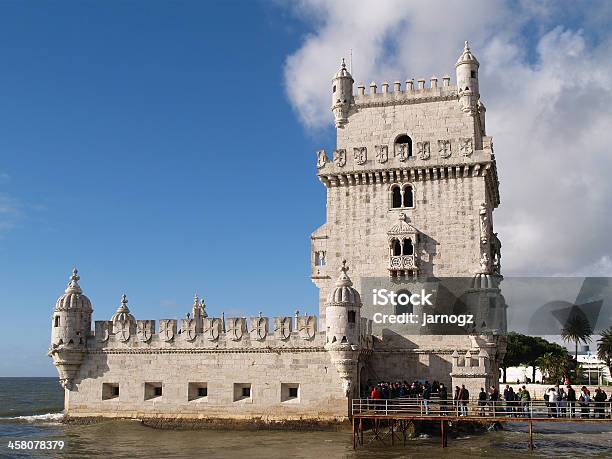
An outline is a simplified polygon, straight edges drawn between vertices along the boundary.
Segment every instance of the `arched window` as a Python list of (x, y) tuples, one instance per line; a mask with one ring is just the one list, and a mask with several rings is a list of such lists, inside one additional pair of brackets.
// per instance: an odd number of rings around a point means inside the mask
[(401, 208), (402, 206), (402, 196), (400, 187), (397, 185), (392, 187), (392, 208)]
[(414, 207), (414, 196), (413, 189), (411, 185), (408, 185), (404, 187), (403, 192), (403, 207), (410, 208)]
[(397, 156), (399, 150), (405, 158), (412, 158), (412, 140), (407, 134), (402, 134), (396, 138), (395, 142), (396, 154)]
[(409, 300), (411, 296), (411, 292), (407, 290), (403, 289), (397, 292), (397, 296), (396, 301), (394, 307), (394, 311), (395, 315), (408, 314), (413, 313), (413, 305)]
[(392, 246), (393, 252), (393, 256), (399, 256), (403, 254), (401, 252), (402, 248), (400, 243), (398, 239), (394, 239), (392, 243), (394, 245)]
[(408, 239), (404, 239), (403, 244), (403, 255), (413, 255), (414, 250), (412, 242), (410, 238)]

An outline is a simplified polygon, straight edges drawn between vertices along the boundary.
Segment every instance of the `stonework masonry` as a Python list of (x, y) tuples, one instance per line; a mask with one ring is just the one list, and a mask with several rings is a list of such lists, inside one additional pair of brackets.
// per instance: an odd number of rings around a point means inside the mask
[[(350, 415), (350, 400), (361, 395), (369, 382), (423, 379), (465, 386), (475, 395), (480, 387), (497, 384), (499, 364), (505, 352), (504, 330), (491, 317), (504, 324), (505, 305), (499, 290), (501, 278), (501, 244), (493, 230), (493, 212), (500, 202), (493, 141), (485, 132), (485, 108), (479, 98), (478, 63), (467, 43), (456, 65), (457, 85), (451, 85), (449, 76), (431, 78), (427, 88), (424, 80), (388, 83), (357, 87), (344, 61), (332, 81), (332, 109), (337, 129), (337, 148), (332, 152), (316, 152), (317, 176), (327, 189), (326, 222), (312, 234), (312, 280), (320, 290), (319, 317), (295, 315), (284, 317), (208, 318), (204, 301), (196, 297), (191, 311), (185, 319), (137, 320), (130, 311), (125, 294), (112, 320), (98, 320), (91, 331), (92, 304), (80, 288), (78, 272), (74, 271), (64, 294), (58, 299), (52, 317), (51, 356), (65, 391), (65, 412), (71, 416), (98, 417), (261, 420), (270, 422), (295, 420), (340, 421)], [(417, 283), (441, 277), (463, 277), (470, 280), (470, 289), (461, 300), (487, 312), (478, 319), (483, 325), (473, 334), (412, 334), (400, 327), (375, 326), (369, 310), (363, 309), (364, 279), (383, 278)]]

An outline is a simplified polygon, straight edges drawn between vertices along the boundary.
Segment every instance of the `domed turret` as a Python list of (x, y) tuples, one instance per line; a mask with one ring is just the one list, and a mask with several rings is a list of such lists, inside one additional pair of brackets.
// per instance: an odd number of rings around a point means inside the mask
[(354, 381), (356, 377), (356, 371), (360, 348), (360, 319), (361, 299), (359, 293), (352, 286), (352, 282), (347, 273), (349, 269), (344, 259), (340, 275), (328, 297), (326, 304), (326, 343), (325, 347), (330, 353), (332, 362), (335, 366), (342, 381), (345, 395), (350, 397), (354, 392)]
[(84, 295), (78, 282), (80, 278), (75, 267), (73, 271), (64, 294), (58, 298), (52, 316), (52, 328), (51, 345), (48, 355), (53, 358), (54, 365), (58, 368), (61, 386), (70, 390), (79, 368), (85, 356), (87, 339), (91, 331), (91, 315), (93, 311), (91, 301)]
[(345, 125), (348, 121), (349, 108), (353, 101), (353, 85), (354, 81), (345, 64), (344, 59), (342, 59), (341, 68), (335, 75), (332, 81), (332, 111), (334, 114), (336, 127), (340, 128)]
[(476, 113), (477, 111), (479, 96), (479, 85), (478, 76), (479, 62), (471, 52), (468, 41), (465, 41), (464, 49), (456, 64), (456, 69), (457, 85), (462, 108), (465, 112)]

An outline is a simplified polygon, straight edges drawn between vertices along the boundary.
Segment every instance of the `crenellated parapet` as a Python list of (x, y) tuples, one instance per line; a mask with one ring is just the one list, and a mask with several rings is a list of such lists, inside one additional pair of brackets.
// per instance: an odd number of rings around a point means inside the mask
[(380, 84), (380, 89), (376, 82), (371, 82), (367, 91), (365, 85), (362, 83), (357, 86), (357, 92), (354, 97), (355, 107), (361, 108), (391, 105), (414, 104), (447, 100), (456, 100), (458, 96), (458, 87), (450, 84), (451, 78), (447, 75), (443, 76), (441, 81), (434, 75), (429, 78), (428, 86), (425, 78), (420, 78), (416, 80), (416, 85), (414, 79), (406, 80), (402, 88), (402, 82), (396, 80), (392, 83), (391, 91), (389, 83), (385, 81)]
[(317, 317), (310, 315), (283, 316), (270, 318), (259, 315), (254, 317), (231, 317), (227, 318), (207, 317), (202, 319), (202, 330), (199, 332), (197, 321), (191, 317), (179, 320), (173, 319), (160, 319), (158, 330), (154, 320), (136, 320), (134, 328), (116, 328), (113, 321), (95, 321), (95, 338), (90, 345), (90, 349), (170, 349), (175, 348), (198, 349), (235, 349), (245, 350), (250, 348), (259, 350), (275, 348), (310, 348), (323, 347), (325, 343), (324, 333), (317, 330)]

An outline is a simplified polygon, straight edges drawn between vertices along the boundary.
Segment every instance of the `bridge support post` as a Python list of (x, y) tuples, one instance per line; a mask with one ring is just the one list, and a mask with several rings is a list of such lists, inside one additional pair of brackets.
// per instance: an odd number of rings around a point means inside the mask
[(352, 421), (352, 431), (353, 447), (354, 451), (356, 448), (356, 441), (355, 424), (355, 419), (353, 416)]
[(532, 450), (534, 449), (533, 440), (533, 427), (531, 419), (529, 422), (529, 449)]
[(445, 420), (441, 420), (441, 446), (444, 448), (448, 447), (447, 446), (447, 435), (446, 422)]

